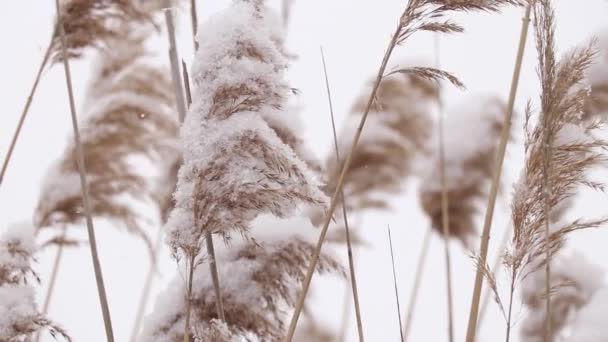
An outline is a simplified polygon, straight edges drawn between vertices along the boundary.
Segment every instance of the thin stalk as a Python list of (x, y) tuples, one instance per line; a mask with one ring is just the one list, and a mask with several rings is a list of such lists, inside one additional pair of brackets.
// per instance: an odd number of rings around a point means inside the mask
[(57, 20), (61, 37), (62, 53), (62, 58), (64, 66), (65, 76), (68, 93), (70, 109), (76, 149), (77, 159), (83, 198), (89, 244), (94, 268), (97, 287), (104, 322), (106, 337), (108, 342), (113, 342), (114, 338), (110, 314), (103, 278), (96, 242), (95, 233), (93, 225), (92, 214), (86, 176), (86, 168), (83, 148), (80, 139), (72, 84), (70, 71), (67, 51), (66, 40), (60, 9), (59, 0), (56, 0)]
[(543, 116), (544, 125), (543, 134), (543, 207), (544, 214), (545, 250), (545, 305), (544, 342), (551, 342), (552, 338), (551, 315), (551, 270), (550, 266), (551, 256), (550, 231), (550, 216), (551, 210), (550, 195), (551, 187), (550, 183), (551, 175), (551, 154), (553, 138), (552, 133), (548, 128), (549, 116), (546, 112)]
[(220, 285), (218, 271), (215, 254), (213, 242), (211, 233), (207, 233), (206, 238), (207, 247), (208, 253), (210, 258), (209, 263), (216, 299), (216, 308), (219, 320), (226, 321), (225, 316), (222, 298)]
[(350, 150), (346, 158), (333, 195), (331, 199), (330, 206), (326, 214), (323, 227), (322, 228), (305, 277), (303, 281), (303, 287), (297, 300), (286, 337), (284, 341), (291, 342), (295, 333), (296, 326), (304, 304), (314, 272), (316, 268), (331, 219), (337, 205), (339, 194), (342, 188), (346, 174), (350, 165), (368, 115), (374, 102), (375, 97), (389, 60), (393, 50), (396, 45), (403, 23), (400, 21), (393, 35), (383, 58), (366, 107), (357, 130)]
[(165, 17), (170, 46), (169, 53), (173, 83), (175, 91), (177, 105), (179, 117), (179, 121), (183, 123), (186, 113), (186, 108), (183, 90), (182, 87), (182, 82), (181, 75), (179, 71), (179, 61), (177, 52), (174, 23), (172, 14), (170, 12), (170, 8), (165, 11)]
[[(210, 259), (209, 262), (210, 271), (216, 297), (216, 307), (218, 318), (225, 322), (225, 314), (224, 310), (219, 277), (216, 258), (216, 254), (214, 249), (214, 245), (213, 241), (212, 234), (208, 232), (205, 237), (207, 250)], [(191, 94), (189, 79), (189, 76), (187, 70), (184, 63), (183, 74), (184, 72), (184, 82), (188, 106), (190, 106), (192, 101)]]
[[(51, 274), (44, 303), (42, 309), (42, 315), (47, 315), (50, 304), (53, 295), (57, 277), (63, 253), (64, 243), (57, 244), (57, 251), (55, 257)], [(61, 241), (65, 240), (67, 229), (65, 223), (62, 227), (61, 237)], [(36, 342), (40, 341), (41, 333), (39, 330), (36, 334), (35, 339)]]
[[(348, 222), (346, 205), (345, 200), (345, 196), (343, 190), (340, 190), (340, 198), (342, 206), (342, 212), (344, 221), (348, 258), (351, 284), (357, 324), (358, 337), (360, 342), (364, 342), (363, 326), (361, 316), (360, 307), (353, 254), (350, 234), (350, 230)], [(323, 48), (320, 46), (320, 51), (322, 60), (326, 86), (329, 108), (330, 112), (333, 135), (336, 159), (339, 166), (341, 162), (338, 144), (334, 114), (331, 94), (325, 58), (324, 55)]]
[[(448, 338), (449, 342), (454, 342), (453, 315), (453, 303), (452, 280), (451, 269), (450, 240), (449, 201), (448, 196), (445, 166), (444, 126), (443, 114), (443, 102), (441, 98), (441, 92), (439, 92), (438, 101), (439, 121), (438, 119), (439, 141), (439, 163), (441, 187), (441, 204), (442, 226), (444, 245), (446, 281), (447, 299), (448, 329)], [(440, 47), (438, 33), (434, 34), (436, 67), (440, 69)]]
[(395, 267), (394, 256), (391, 236), (390, 225), (387, 227), (389, 244), (390, 248), (392, 267), (395, 295), (396, 299), (398, 319), (401, 342), (405, 342), (404, 337), (401, 316), (400, 304), (398, 290), (396, 274)]
[[(480, 246), (480, 265), (486, 264), (493, 214), (495, 206), (506, 149), (509, 138), (514, 105), (521, 69), (530, 19), (531, 5), (527, 5), (522, 24), (518, 50), (513, 74), (508, 102), (507, 111), (503, 127), (494, 169), (493, 179), (488, 200)], [(471, 306), (469, 315), (466, 342), (475, 342), (478, 316), (483, 278), (483, 273), (481, 268), (477, 268)]]
[(187, 303), (185, 323), (185, 328), (183, 342), (190, 342), (190, 328), (189, 330), (190, 324), (191, 313), (192, 295), (192, 288), (194, 272), (195, 264), (195, 257), (196, 256), (192, 255), (189, 261), (189, 269), (187, 291)]
[(348, 294), (349, 292), (350, 283), (346, 283), (346, 288), (344, 292), (343, 300), (343, 304), (342, 317), (340, 328), (337, 341), (344, 342), (346, 338), (346, 334), (348, 329), (348, 319), (350, 315), (350, 311), (351, 301)]
[(408, 307), (407, 313), (405, 318), (403, 334), (404, 338), (404, 341), (407, 341), (408, 336), (411, 329), (411, 323), (414, 311), (423, 274), (426, 258), (428, 254), (428, 250), (431, 240), (432, 230), (428, 229), (425, 234), (420, 253), (418, 259), (418, 263), (416, 269), (413, 288), (410, 297), (410, 301)]
[(196, 39), (197, 30), (198, 24), (197, 13), (196, 4), (196, 0), (191, 0), (190, 12), (191, 16), (192, 31), (193, 41), (195, 49), (195, 51), (198, 50), (198, 43)]
[(507, 321), (507, 325), (506, 336), (505, 341), (508, 342), (510, 341), (510, 336), (512, 324), (512, 312), (514, 293), (515, 289), (516, 269), (515, 267), (512, 267), (511, 280), (510, 286), (509, 303)]
[(2, 164), (2, 167), (0, 171), (0, 186), (1, 186), (17, 142), (31, 105), (43, 72), (50, 58), (53, 45), (53, 38), (56, 34), (57, 26), (56, 24), (52, 35), (47, 47), (43, 58), (39, 67), (33, 84), (31, 88), (16, 128), (14, 132), (6, 155)]
[[(147, 273), (146, 278), (139, 301), (134, 326), (131, 335), (130, 342), (136, 342), (146, 308), (148, 300), (151, 290), (153, 282), (156, 269), (156, 262), (151, 262)], [(157, 231), (154, 248), (154, 260), (157, 260), (157, 257), (161, 249), (163, 240), (163, 230), (161, 226)]]

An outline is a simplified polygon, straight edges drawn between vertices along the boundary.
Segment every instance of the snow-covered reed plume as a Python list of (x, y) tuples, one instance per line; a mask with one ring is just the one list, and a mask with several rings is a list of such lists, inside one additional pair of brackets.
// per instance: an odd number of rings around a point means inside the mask
[[(343, 188), (348, 211), (376, 208), (388, 208), (386, 195), (397, 193), (401, 190), (404, 179), (413, 172), (414, 158), (416, 154), (424, 150), (432, 129), (431, 114), (437, 104), (438, 88), (432, 81), (413, 74), (395, 73), (382, 79), (377, 91), (375, 104), (369, 116), (357, 147), (352, 157), (352, 162), (345, 179)], [(370, 81), (355, 102), (338, 138), (340, 154), (344, 157), (352, 144), (355, 132), (363, 114), (374, 82)], [(336, 161), (335, 154), (331, 153), (326, 159), (326, 175), (328, 182), (326, 188), (329, 194), (334, 192), (342, 165)]]
[[(590, 302), (595, 293), (602, 287), (604, 272), (600, 267), (589, 263), (580, 253), (573, 253), (569, 255), (565, 255), (556, 255), (552, 261), (551, 284), (552, 309), (551, 314), (551, 325), (553, 329), (549, 341), (558, 341), (558, 337), (572, 320), (580, 315), (578, 311)], [(544, 304), (546, 279), (544, 272), (535, 272), (522, 283), (522, 298), (527, 311), (527, 315), (521, 326), (522, 342), (544, 342), (544, 325), (546, 317), (546, 312)], [(591, 341), (587, 339), (568, 339), (572, 341)]]
[[(85, 156), (88, 184), (93, 216), (108, 218), (124, 224), (128, 230), (141, 236), (149, 244), (148, 237), (143, 228), (144, 220), (157, 220), (156, 216), (142, 217), (132, 205), (134, 199), (146, 203), (153, 203), (162, 214), (170, 204), (167, 199), (172, 191), (172, 185), (163, 185), (177, 154), (177, 116), (174, 110), (174, 99), (168, 71), (154, 63), (153, 56), (145, 47), (145, 40), (151, 32), (150, 27), (123, 23), (120, 36), (105, 41), (106, 49), (101, 48), (85, 99), (80, 132)], [(70, 142), (59, 161), (50, 168), (41, 193), (36, 214), (36, 225), (41, 228), (59, 226), (63, 224), (78, 224), (84, 219), (81, 192), (74, 143)], [(136, 165), (146, 160), (155, 164), (161, 176), (160, 180), (149, 176), (150, 172)]]
[(228, 238), (231, 232), (246, 233), (250, 222), (262, 213), (270, 213), (279, 217), (290, 216), (299, 205), (320, 205), (326, 202), (326, 198), (319, 188), (320, 184), (306, 165), (281, 138), (285, 139), (279, 124), (270, 128), (271, 118), (295, 115), (286, 111), (287, 98), (292, 90), (283, 78), (288, 62), (282, 49), (283, 37), (280, 20), (263, 5), (263, 1), (235, 1), (229, 8), (209, 19), (199, 30), (198, 38), (200, 45), (191, 71), (194, 83), (193, 102), (181, 130), (183, 162), (179, 172), (177, 189), (175, 193), (176, 205), (168, 220), (168, 242), (176, 254), (194, 256), (199, 254), (204, 235), (214, 232)]
[[(448, 211), (450, 236), (459, 240), (469, 249), (473, 240), (477, 235), (475, 219), (485, 198), (492, 178), (499, 136), (502, 129), (506, 113), (506, 104), (496, 96), (484, 94), (474, 94), (451, 108), (446, 108), (444, 137), (446, 189), (449, 201)], [(443, 235), (441, 202), (442, 190), (440, 171), (437, 165), (439, 147), (435, 145), (425, 165), (420, 170), (423, 174), (419, 197), (424, 210), (430, 219), (434, 230)]]
[(0, 238), (0, 341), (13, 342), (28, 341), (32, 334), (45, 329), (54, 337), (62, 337), (69, 342), (69, 337), (63, 329), (56, 325), (38, 311), (35, 299), (35, 294), (31, 282), (38, 282), (38, 276), (31, 267), (31, 264), (36, 247), (34, 241), (34, 231), (31, 225), (20, 224), (10, 227)]
[[(250, 224), (250, 235), (253, 239), (237, 236), (229, 244), (216, 249), (216, 258), (221, 266), (219, 270), (222, 281), (222, 294), (226, 318), (226, 322), (218, 322), (212, 281), (207, 272), (201, 268), (195, 271), (192, 295), (192, 312), (190, 322), (191, 340), (202, 341), (241, 341), (245, 338), (254, 341), (278, 341), (283, 337), (286, 315), (294, 305), (297, 288), (304, 276), (307, 262), (314, 248), (313, 243), (316, 231), (306, 218), (279, 219), (270, 215), (262, 215)], [(186, 306), (186, 291), (182, 277), (178, 276), (159, 297), (153, 314), (146, 320), (142, 341), (161, 342), (179, 342), (183, 340)], [(318, 267), (318, 272), (343, 271), (332, 257), (324, 254)], [(229, 335), (231, 339), (213, 339), (208, 334), (219, 334), (223, 330), (224, 338)]]

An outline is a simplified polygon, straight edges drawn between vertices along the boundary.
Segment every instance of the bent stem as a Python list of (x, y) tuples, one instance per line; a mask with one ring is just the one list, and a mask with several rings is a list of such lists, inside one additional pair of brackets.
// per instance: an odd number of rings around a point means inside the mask
[(110, 314), (103, 278), (97, 247), (92, 217), (92, 213), (86, 177), (86, 168), (83, 147), (80, 140), (73, 90), (68, 58), (65, 33), (62, 21), (59, 0), (56, 0), (57, 22), (61, 38), (62, 54), (67, 89), (76, 149), (78, 167), (83, 198), (83, 202), (86, 219), (86, 223), (89, 243), (94, 269), (98, 293), (104, 322), (106, 337), (108, 342), (113, 342), (114, 338)]
[[(350, 230), (348, 222), (344, 191), (340, 190), (340, 198), (342, 207), (342, 211), (345, 229), (347, 249), (349, 267), (352, 293), (357, 323), (357, 328), (359, 340), (360, 342), (364, 341), (363, 329), (358, 292), (353, 254), (350, 234)], [(324, 73), (331, 119), (335, 151), (336, 158), (338, 165), (341, 163), (340, 153), (339, 152), (333, 107), (327, 69), (324, 54), (322, 46), (320, 49)]]
[[(494, 174), (487, 205), (480, 245), (480, 265), (486, 265), (492, 220), (497, 196), (508, 139), (510, 134), (511, 122), (523, 58), (530, 19), (531, 4), (527, 4), (522, 24), (516, 61), (512, 79), (506, 115), (503, 127), (494, 169)], [(477, 268), (468, 323), (466, 342), (475, 342), (482, 285), (483, 283), (483, 272), (481, 268)]]

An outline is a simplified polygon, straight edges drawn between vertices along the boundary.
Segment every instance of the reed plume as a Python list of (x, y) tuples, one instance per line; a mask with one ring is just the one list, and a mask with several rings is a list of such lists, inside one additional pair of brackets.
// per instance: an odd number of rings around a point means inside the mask
[[(162, 215), (169, 205), (166, 195), (171, 191), (164, 188), (164, 175), (170, 171), (176, 155), (177, 120), (174, 111), (174, 100), (168, 72), (152, 63), (150, 59), (153, 55), (145, 48), (145, 40), (150, 34), (149, 26), (123, 24), (121, 37), (105, 41), (107, 49), (101, 50), (89, 86), (85, 101), (81, 127), (82, 142), (87, 166), (87, 178), (93, 215), (122, 223), (129, 231), (142, 237), (151, 250), (151, 244), (144, 228), (146, 221), (157, 217), (142, 217), (129, 201), (133, 199), (146, 203), (153, 203)], [(68, 224), (80, 224), (84, 217), (82, 213), (83, 208), (74, 144), (70, 143), (59, 160), (50, 168), (41, 193), (35, 217), (36, 224), (40, 229)], [(140, 157), (159, 166), (160, 178), (148, 177), (138, 168), (134, 161), (141, 161)]]
[[(210, 277), (202, 271), (195, 271), (193, 283), (192, 300), (192, 313), (190, 323), (191, 340), (216, 341), (207, 334), (217, 334), (224, 329), (223, 335), (232, 338), (225, 341), (259, 340), (264, 341), (278, 341), (284, 336), (286, 315), (295, 303), (296, 287), (304, 278), (306, 262), (314, 249), (310, 235), (316, 231), (306, 218), (280, 219), (268, 215), (258, 216), (251, 225), (249, 237), (235, 237), (227, 246), (219, 246), (216, 257), (221, 266), (219, 270), (222, 281), (222, 293), (226, 318), (226, 322), (218, 322), (215, 304), (215, 295)], [(145, 322), (143, 341), (183, 341), (187, 297), (182, 278), (178, 277), (158, 299), (154, 312)], [(324, 255), (318, 268), (318, 272), (345, 272), (332, 256)]]
[[(109, 46), (108, 42), (120, 40), (123, 34), (122, 23), (137, 23), (152, 22), (151, 12), (144, 10), (141, 5), (145, 2), (147, 7), (152, 4), (159, 5), (161, 0), (142, 1), (136, 0), (61, 0), (60, 9), (66, 40), (67, 58), (81, 58), (85, 50), (89, 48), (98, 48), (106, 51)], [(62, 58), (61, 38), (56, 30), (52, 43), (52, 58), (55, 63), (60, 62)]]
[(31, 335), (42, 330), (46, 330), (55, 338), (60, 337), (69, 342), (71, 337), (62, 328), (51, 321), (37, 309), (34, 288), (31, 283), (40, 281), (38, 276), (31, 266), (37, 247), (34, 242), (34, 231), (31, 225), (20, 224), (10, 227), (0, 239), (0, 340), (10, 342), (29, 341)]
[[(480, 203), (487, 195), (487, 189), (492, 177), (498, 139), (503, 126), (506, 109), (504, 102), (495, 96), (476, 93), (452, 108), (447, 108), (445, 127), (445, 165), (446, 185), (449, 201), (448, 211), (450, 237), (460, 240), (467, 249), (471, 249), (474, 240), (478, 234), (475, 224), (475, 218), (480, 210)], [(422, 169), (423, 178), (419, 194), (419, 198), (423, 209), (431, 221), (431, 227), (438, 233), (443, 235), (442, 223), (440, 170), (436, 166), (438, 147), (432, 148), (431, 157)]]
[[(551, 285), (552, 309), (549, 317), (553, 330), (548, 339), (549, 342), (558, 341), (558, 336), (576, 315), (581, 308), (589, 303), (594, 295), (602, 286), (603, 271), (597, 266), (590, 263), (579, 253), (568, 255), (560, 254), (554, 256), (552, 262)], [(545, 285), (546, 281), (544, 272), (534, 272), (522, 283), (522, 299), (527, 311), (527, 317), (522, 323), (521, 330), (522, 340), (526, 342), (541, 342), (545, 341), (544, 323), (547, 318), (544, 303), (546, 294)], [(583, 341), (581, 338), (574, 341)]]
[[(382, 79), (378, 88), (374, 106), (367, 121), (365, 130), (362, 134), (358, 146), (353, 155), (351, 165), (344, 181), (344, 193), (349, 211), (357, 211), (367, 209), (389, 208), (385, 195), (398, 193), (402, 189), (403, 179), (413, 172), (414, 159), (417, 154), (426, 149), (426, 145), (431, 133), (431, 113), (438, 100), (438, 87), (431, 81), (417, 75), (396, 73)], [(342, 155), (352, 145), (354, 133), (363, 113), (374, 82), (370, 81), (355, 102), (338, 139), (338, 147)], [(325, 166), (327, 182), (326, 191), (332, 194), (335, 190), (341, 165), (332, 153), (326, 160)]]

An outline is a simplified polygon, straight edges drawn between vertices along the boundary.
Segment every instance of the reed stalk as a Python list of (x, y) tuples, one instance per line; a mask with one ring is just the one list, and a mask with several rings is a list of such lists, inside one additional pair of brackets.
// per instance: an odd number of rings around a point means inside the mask
[(67, 89), (76, 149), (78, 169), (79, 169), (80, 180), (83, 196), (84, 212), (86, 216), (86, 223), (89, 243), (94, 269), (97, 287), (103, 318), (106, 336), (108, 342), (114, 342), (113, 331), (110, 314), (98, 252), (93, 224), (90, 201), (86, 176), (86, 168), (83, 148), (80, 139), (71, 77), (66, 42), (66, 38), (63, 26), (60, 7), (59, 0), (55, 0), (57, 15), (57, 23), (61, 38), (62, 54)]

